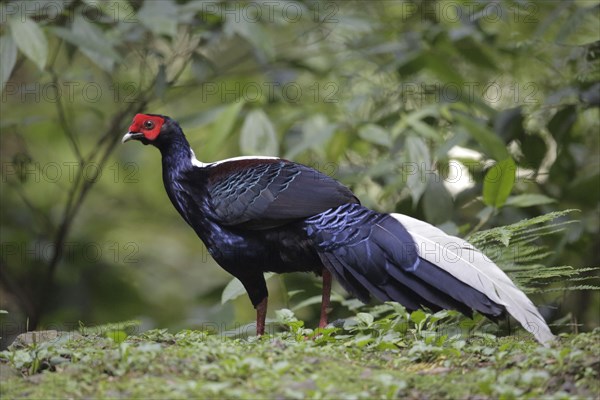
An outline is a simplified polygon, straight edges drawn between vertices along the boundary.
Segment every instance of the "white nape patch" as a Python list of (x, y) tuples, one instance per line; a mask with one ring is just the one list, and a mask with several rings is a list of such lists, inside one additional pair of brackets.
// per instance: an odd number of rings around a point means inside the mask
[(263, 156), (238, 156), (240, 157), (235, 157), (221, 160), (206, 164), (203, 165), (206, 166), (215, 166), (224, 163), (232, 161), (248, 160), (255, 159), (280, 159), (279, 157)]
[(193, 150), (189, 149), (191, 150), (191, 161), (192, 165), (198, 167), (203, 168), (210, 164), (207, 164), (202, 162), (197, 159)]
[(198, 167), (203, 168), (215, 166), (224, 163), (232, 161), (248, 160), (253, 159), (279, 159), (279, 157), (261, 156), (242, 156), (225, 159), (217, 161), (210, 163), (205, 163), (197, 159), (193, 150), (189, 149), (191, 150), (191, 161), (192, 165)]

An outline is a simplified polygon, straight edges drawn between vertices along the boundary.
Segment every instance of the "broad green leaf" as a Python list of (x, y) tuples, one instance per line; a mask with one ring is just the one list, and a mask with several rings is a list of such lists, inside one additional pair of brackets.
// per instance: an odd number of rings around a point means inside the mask
[(494, 53), (486, 47), (481, 46), (471, 35), (462, 37), (458, 40), (454, 41), (454, 45), (462, 57), (477, 66), (482, 68), (486, 68), (492, 70), (497, 70), (498, 66), (492, 58), (489, 53)]
[(337, 126), (335, 123), (331, 123), (327, 118), (327, 117), (321, 114), (318, 114), (311, 117), (304, 122), (302, 126), (302, 132), (301, 141), (289, 147), (289, 149), (284, 156), (289, 159), (293, 159), (297, 155), (308, 149), (312, 149), (318, 152), (323, 152), (323, 149), (332, 136)]
[(120, 56), (114, 49), (111, 43), (102, 30), (95, 26), (81, 15), (77, 15), (74, 19), (71, 30), (59, 27), (51, 29), (53, 33), (79, 48), (82, 53), (102, 69), (108, 72), (112, 72), (115, 62), (120, 60)]
[(119, 55), (113, 48), (111, 43), (107, 38), (103, 31), (83, 17), (78, 15), (74, 21), (72, 28), (73, 33), (77, 38), (77, 44), (81, 51), (96, 64), (107, 72), (111, 72), (114, 66), (114, 63), (120, 59)]
[(511, 192), (515, 182), (516, 170), (516, 166), (512, 158), (508, 158), (495, 164), (485, 175), (483, 186), (483, 200), (486, 205), (491, 206), (497, 209), (503, 206)]
[(128, 335), (125, 331), (121, 330), (110, 330), (106, 332), (105, 332), (104, 336), (112, 340), (116, 343), (121, 343), (127, 339)]
[(284, 324), (297, 321), (297, 319), (293, 311), (288, 309), (283, 308), (275, 311), (276, 319), (279, 323), (283, 323)]
[(216, 72), (212, 63), (208, 58), (200, 54), (194, 53), (192, 56), (191, 71), (195, 79), (199, 82), (206, 82), (209, 77), (214, 76)]
[(510, 196), (506, 201), (505, 205), (509, 206), (522, 207), (527, 207), (541, 205), (550, 204), (556, 202), (556, 200), (541, 194), (520, 194), (522, 195)]
[(215, 124), (212, 129), (215, 135), (223, 136), (227, 136), (232, 130), (236, 119), (244, 104), (244, 101), (238, 101), (227, 106), (222, 112), (219, 117), (215, 120)]
[[(321, 304), (322, 300), (322, 295), (317, 295), (308, 298), (302, 301), (291, 308), (293, 312), (294, 311), (316, 304)], [(340, 295), (332, 291), (330, 300), (333, 302), (341, 302), (345, 299)], [(288, 299), (292, 297), (293, 294), (305, 292), (302, 290), (299, 291), (294, 291), (288, 292)]]
[(460, 86), (464, 85), (464, 80), (457, 68), (453, 68), (448, 66), (447, 54), (443, 54), (438, 50), (434, 49), (427, 54), (425, 58), (427, 67), (441, 80), (446, 83), (453, 84)]
[(458, 113), (454, 113), (453, 116), (480, 145), (486, 152), (489, 155), (496, 160), (504, 160), (509, 157), (508, 152), (504, 143), (495, 133), (486, 126), (481, 123), (476, 121), (469, 117)]
[(177, 17), (178, 9), (176, 4), (171, 0), (162, 0), (158, 1), (145, 1), (137, 14), (137, 18), (139, 22), (156, 35), (164, 35), (172, 37), (176, 36), (177, 32)]
[(374, 124), (367, 124), (362, 126), (359, 130), (359, 136), (363, 139), (370, 142), (390, 148), (392, 144), (390, 133), (378, 125)]
[(128, 23), (138, 22), (135, 18), (135, 12), (129, 1), (125, 0), (112, 0), (108, 1), (88, 0), (84, 0), (84, 3), (89, 5), (89, 10), (98, 10), (114, 20), (122, 21)]
[(211, 134), (201, 148), (203, 154), (209, 157), (214, 157), (222, 148), (224, 143), (232, 132), (241, 110), (244, 104), (244, 102), (240, 100), (223, 107), (219, 108), (217, 117), (215, 117), (211, 124), (207, 129)]
[(426, 55), (422, 50), (414, 52), (399, 52), (398, 59), (398, 68), (397, 70), (400, 76), (404, 78), (413, 74), (417, 73), (421, 71), (425, 68), (427, 63), (427, 59)]
[(439, 133), (432, 127), (420, 119), (415, 118), (411, 118), (410, 115), (408, 119), (407, 117), (407, 122), (414, 130), (417, 133), (422, 137), (436, 140), (440, 137)]
[(443, 183), (443, 178), (436, 174), (432, 174), (428, 180), (426, 189), (423, 196), (423, 208), (427, 221), (435, 225), (438, 225), (449, 220), (452, 216), (453, 210), (453, 202), (452, 197), (446, 188)]
[(427, 314), (422, 310), (416, 310), (410, 314), (410, 318), (414, 323), (418, 325), (419, 324), (427, 318)]
[(406, 161), (402, 167), (407, 186), (410, 189), (414, 207), (416, 205), (423, 194), (427, 186), (427, 181), (426, 177), (427, 173), (432, 167), (431, 159), (429, 150), (425, 142), (420, 137), (413, 135), (409, 135), (406, 140), (405, 147), (407, 163)]
[(32, 20), (28, 18), (21, 19), (11, 18), (8, 21), (14, 39), (18, 47), (23, 53), (28, 58), (35, 63), (38, 68), (43, 71), (46, 64), (48, 52), (48, 44), (44, 34), (40, 27)]
[(261, 155), (274, 156), (278, 154), (278, 143), (274, 127), (264, 111), (258, 109), (249, 112), (245, 119), (241, 132), (240, 139), (240, 146), (242, 154), (253, 155)]
[[(218, 120), (228, 107), (231, 107), (231, 105), (227, 105), (223, 106), (217, 106), (206, 110), (201, 113), (195, 112), (191, 114), (179, 118), (180, 125), (186, 125), (188, 131), (192, 127), (202, 127), (210, 124), (214, 124)], [(232, 103), (235, 104), (240, 104), (238, 103)], [(234, 118), (238, 115), (236, 114)]]
[(244, 18), (239, 19), (230, 17), (228, 19), (226, 14), (226, 20), (223, 29), (224, 33), (230, 37), (236, 34), (248, 41), (253, 46), (264, 54), (267, 59), (272, 59), (275, 54), (275, 48), (273, 36), (268, 33), (263, 26), (255, 21)]
[(221, 299), (221, 303), (223, 304), (240, 296), (246, 292), (244, 287), (241, 282), (236, 277), (227, 284), (222, 293)]
[(0, 93), (4, 90), (5, 83), (7, 82), (11, 75), (13, 69), (16, 62), (17, 54), (17, 49), (16, 44), (14, 40), (10, 34), (0, 37)]
[(360, 312), (354, 317), (360, 323), (364, 325), (369, 326), (373, 324), (374, 320), (374, 316), (372, 314)]
[(306, 291), (304, 290), (291, 290), (287, 292), (287, 296), (289, 300), (290, 299), (298, 294), (304, 293)]
[(302, 301), (293, 307), (292, 306), (292, 311), (294, 311), (316, 304), (320, 304), (322, 300), (322, 296), (320, 295), (316, 295)]
[(426, 119), (424, 118), (438, 119), (440, 114), (437, 106), (424, 106), (424, 107), (410, 113), (391, 128), (392, 137), (396, 137), (406, 129), (406, 125), (410, 127), (423, 138), (435, 140), (439, 140), (441, 136), (437, 130), (422, 120)]
[[(223, 304), (240, 296), (246, 293), (245, 289), (241, 282), (237, 278), (233, 278), (227, 285), (224, 289), (222, 293), (221, 299), (221, 303)], [(276, 274), (269, 272), (264, 274), (264, 279), (267, 280)]]

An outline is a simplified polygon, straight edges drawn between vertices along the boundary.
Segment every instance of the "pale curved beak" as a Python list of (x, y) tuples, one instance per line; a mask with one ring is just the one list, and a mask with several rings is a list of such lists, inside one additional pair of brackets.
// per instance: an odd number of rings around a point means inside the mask
[(133, 132), (127, 132), (123, 137), (121, 141), (123, 143), (125, 143), (131, 140), (138, 140), (144, 137), (143, 133)]

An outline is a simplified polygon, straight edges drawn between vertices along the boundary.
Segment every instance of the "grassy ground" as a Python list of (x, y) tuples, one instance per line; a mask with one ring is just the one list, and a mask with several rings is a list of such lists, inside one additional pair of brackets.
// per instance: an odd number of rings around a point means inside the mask
[(600, 331), (564, 336), (550, 348), (539, 346), (526, 333), (500, 338), (487, 334), (457, 334), (441, 328), (455, 326), (459, 318), (451, 313), (429, 315), (422, 312), (409, 314), (386, 304), (372, 313), (361, 313), (338, 328), (327, 329), (317, 334), (307, 329), (287, 311), (280, 311), (278, 318), (287, 331), (259, 338), (233, 338), (196, 331), (183, 331), (175, 334), (157, 330), (127, 336), (123, 327), (108, 326), (72, 334), (48, 331), (44, 334), (22, 336), (9, 350), (0, 353), (1, 398), (186, 398), (452, 398), (596, 398), (600, 397)]

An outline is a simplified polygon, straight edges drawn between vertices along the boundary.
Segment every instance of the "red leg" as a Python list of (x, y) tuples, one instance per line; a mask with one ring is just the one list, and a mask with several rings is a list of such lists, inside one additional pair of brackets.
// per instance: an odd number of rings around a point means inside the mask
[(261, 336), (264, 335), (265, 327), (265, 323), (267, 311), (268, 297), (265, 297), (256, 307), (257, 314), (257, 318), (256, 327), (257, 336)]
[(330, 299), (332, 279), (331, 273), (327, 269), (323, 269), (322, 277), (323, 281), (322, 296), (322, 301), (319, 328), (323, 328), (328, 324), (327, 317), (327, 313), (330, 303)]

